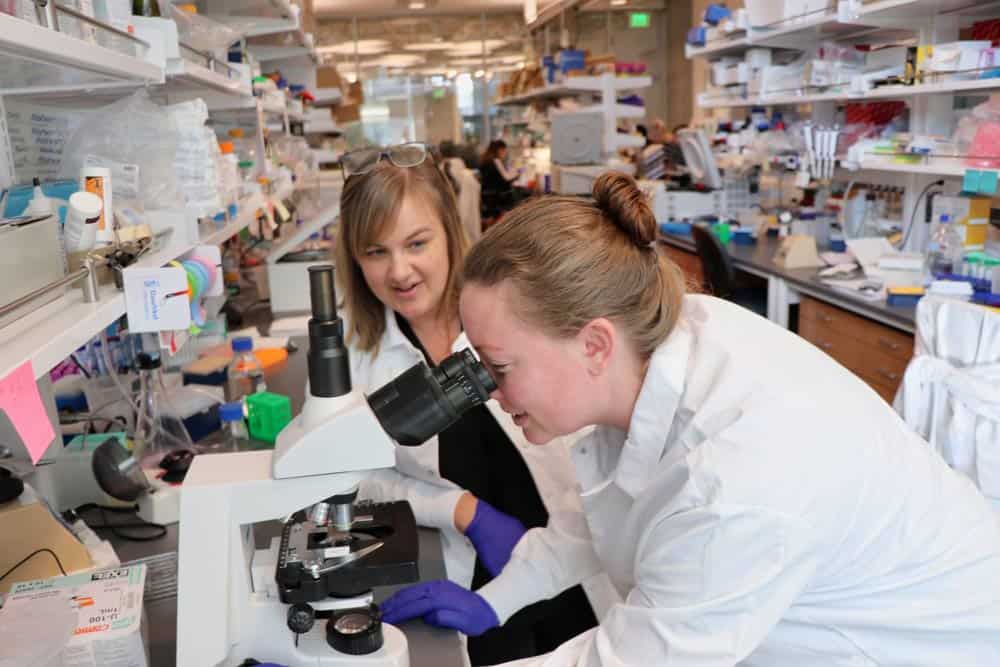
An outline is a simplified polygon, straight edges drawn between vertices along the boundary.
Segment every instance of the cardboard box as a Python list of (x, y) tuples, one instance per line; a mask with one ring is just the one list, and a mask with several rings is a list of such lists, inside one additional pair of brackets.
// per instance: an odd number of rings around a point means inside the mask
[(341, 104), (334, 108), (333, 112), (335, 119), (338, 124), (344, 124), (352, 122), (357, 122), (361, 120), (360, 105), (348, 104), (350, 105)]
[(950, 215), (952, 222), (957, 223), (966, 250), (980, 250), (985, 247), (991, 212), (992, 201), (990, 197), (982, 196), (954, 196), (938, 195), (933, 199), (932, 212), (932, 222), (938, 222), (942, 214)]
[(342, 104), (359, 106), (364, 103), (364, 96), (363, 87), (360, 80), (353, 83), (349, 83), (344, 91), (344, 99)]
[[(0, 573), (6, 572), (27, 556), (40, 549), (48, 549), (55, 553), (67, 574), (91, 568), (93, 564), (87, 549), (52, 513), (46, 504), (38, 498), (30, 487), (26, 487), (24, 492), (19, 498), (0, 505)], [(54, 557), (47, 552), (41, 552), (27, 560), (0, 581), (0, 593), (5, 593), (18, 582), (42, 579), (60, 575), (60, 571)]]
[(343, 82), (335, 66), (328, 66), (330, 65), (316, 68), (316, 80), (318, 88), (334, 88), (343, 89)]
[(49, 667), (146, 667), (149, 663), (143, 639), (143, 596), (146, 566), (139, 564), (80, 574), (18, 583), (11, 591), (0, 611), (0, 624), (4, 638), (21, 637), (20, 647), (14, 645), (16, 664), (45, 665)]

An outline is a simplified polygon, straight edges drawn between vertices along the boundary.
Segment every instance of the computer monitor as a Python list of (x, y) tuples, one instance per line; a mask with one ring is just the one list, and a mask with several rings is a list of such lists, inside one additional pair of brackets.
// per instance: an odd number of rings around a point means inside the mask
[(686, 164), (690, 171), (692, 182), (701, 184), (712, 189), (718, 189), (722, 187), (722, 179), (713, 153), (704, 132), (699, 129), (682, 129), (677, 132), (677, 140), (683, 153)]

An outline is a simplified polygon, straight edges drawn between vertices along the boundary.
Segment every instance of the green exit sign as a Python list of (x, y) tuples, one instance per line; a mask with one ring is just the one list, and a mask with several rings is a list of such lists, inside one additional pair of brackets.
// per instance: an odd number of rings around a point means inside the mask
[(633, 12), (629, 14), (629, 28), (648, 28), (651, 24), (651, 17), (649, 13), (645, 12)]
[(440, 100), (445, 98), (446, 92), (444, 88), (436, 88), (432, 90), (432, 99), (436, 100)]

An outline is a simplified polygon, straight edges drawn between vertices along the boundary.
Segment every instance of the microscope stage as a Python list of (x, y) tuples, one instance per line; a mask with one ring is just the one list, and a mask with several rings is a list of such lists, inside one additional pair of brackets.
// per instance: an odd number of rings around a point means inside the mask
[(410, 583), (418, 580), (418, 539), (415, 520), (410, 505), (404, 501), (387, 503), (364, 503), (356, 505), (354, 522), (349, 532), (338, 531), (330, 526), (318, 526), (307, 519), (305, 512), (296, 513), (283, 527), (276, 571), (276, 577), (281, 601), (287, 604), (319, 602), (332, 597), (356, 598), (374, 587)]

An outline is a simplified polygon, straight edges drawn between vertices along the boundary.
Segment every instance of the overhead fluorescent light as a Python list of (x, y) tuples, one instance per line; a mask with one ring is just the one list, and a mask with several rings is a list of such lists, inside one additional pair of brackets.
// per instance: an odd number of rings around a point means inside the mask
[(485, 71), (481, 69), (480, 70), (476, 70), (474, 74), (475, 78), (481, 78), (485, 75)]
[(421, 10), (426, 9), (426, 3), (422, 0), (410, 0), (408, 4), (409, 9), (414, 10)]
[(435, 41), (431, 42), (417, 42), (404, 45), (403, 49), (410, 51), (449, 51), (455, 49), (456, 45), (454, 43), (447, 41)]
[(508, 41), (497, 39), (488, 39), (484, 42), (480, 40), (472, 40), (454, 43), (452, 49), (448, 51), (449, 55), (462, 56), (482, 55), (484, 46), (487, 53), (506, 45)]
[(478, 57), (456, 58), (452, 58), (448, 60), (448, 65), (458, 67), (463, 66), (480, 67), (484, 64), (491, 65), (516, 65), (524, 62), (523, 56), (496, 56), (484, 58)]
[[(360, 55), (374, 55), (383, 53), (389, 49), (390, 45), (389, 41), (377, 39), (365, 39), (357, 41), (357, 53)], [(331, 53), (339, 55), (353, 55), (355, 52), (355, 41), (347, 41), (334, 45), (326, 45), (317, 47), (316, 51), (320, 53)]]
[(377, 58), (365, 61), (366, 66), (374, 65), (389, 68), (398, 68), (411, 67), (423, 64), (426, 59), (422, 56), (415, 54), (408, 54), (394, 53), (384, 55)]
[(627, 4), (628, 0), (610, 0), (610, 5), (613, 6), (624, 6)]

